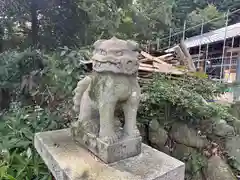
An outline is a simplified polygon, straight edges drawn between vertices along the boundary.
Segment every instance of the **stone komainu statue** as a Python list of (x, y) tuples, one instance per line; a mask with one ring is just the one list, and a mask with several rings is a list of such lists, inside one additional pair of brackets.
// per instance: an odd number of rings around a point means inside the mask
[[(113, 143), (122, 137), (134, 137), (139, 136), (139, 132), (136, 126), (136, 121), (137, 111), (140, 99), (140, 88), (137, 79), (137, 73), (139, 65), (138, 62), (138, 44), (133, 41), (124, 41), (114, 37), (108, 40), (98, 40), (94, 45), (94, 50), (92, 59), (94, 72), (90, 75), (79, 81), (75, 90), (74, 103), (74, 109), (79, 115), (76, 125), (78, 128), (82, 128), (86, 131), (97, 136), (104, 141), (111, 142)], [(114, 114), (116, 108), (123, 108), (125, 122), (123, 129), (116, 126)]]

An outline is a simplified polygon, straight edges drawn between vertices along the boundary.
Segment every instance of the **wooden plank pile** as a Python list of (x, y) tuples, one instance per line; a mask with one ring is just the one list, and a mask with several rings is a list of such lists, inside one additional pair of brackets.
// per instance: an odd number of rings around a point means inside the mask
[[(138, 76), (139, 76), (139, 81), (142, 86), (147, 86), (150, 82), (151, 84), (152, 76), (155, 73), (159, 73), (170, 74), (176, 76), (180, 76), (188, 72), (194, 72), (197, 70), (196, 69), (191, 56), (185, 44), (184, 44), (182, 40), (179, 45), (175, 46), (173, 52), (165, 53), (160, 53), (164, 55), (162, 55), (157, 57), (153, 56), (148, 53), (144, 51), (141, 51), (139, 59), (139, 64), (140, 64)], [(185, 67), (183, 68), (178, 68), (180, 67)]]
[(173, 52), (167, 53), (163, 53), (163, 55), (156, 57), (153, 56), (148, 53), (141, 51), (141, 56), (139, 59), (140, 66), (138, 71), (155, 72), (164, 73), (169, 74), (180, 75), (184, 74), (184, 72), (178, 69), (177, 66), (184, 66), (189, 71), (196, 71), (196, 69), (191, 56), (186, 46), (182, 40), (179, 45), (175, 46)]
[(141, 51), (141, 56), (139, 59), (139, 71), (154, 72), (170, 74), (181, 75), (183, 74), (183, 72), (177, 69), (174, 65), (179, 65), (179, 62), (175, 59), (173, 54), (167, 54), (157, 57), (155, 57), (143, 51)]
[(138, 80), (141, 86), (142, 87), (146, 87), (151, 83), (153, 78), (153, 74), (158, 73), (170, 74), (179, 76), (184, 74), (184, 72), (176, 68), (176, 66), (180, 64), (179, 60), (177, 59), (173, 53), (170, 53), (162, 55), (157, 57), (153, 56), (148, 53), (144, 51), (141, 51), (139, 59), (139, 63)]

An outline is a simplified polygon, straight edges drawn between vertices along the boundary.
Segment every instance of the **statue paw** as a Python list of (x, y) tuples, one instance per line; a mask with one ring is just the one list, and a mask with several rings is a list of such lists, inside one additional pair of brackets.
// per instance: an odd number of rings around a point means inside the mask
[(83, 122), (81, 126), (82, 126), (84, 130), (88, 132), (93, 134), (97, 134), (98, 132), (98, 126), (92, 122), (90, 121), (87, 121)]
[(138, 129), (137, 128), (129, 132), (124, 131), (126, 132), (124, 132), (124, 137), (127, 138), (133, 138), (141, 136), (141, 135)]
[(119, 139), (119, 135), (117, 134), (113, 134), (115, 135), (108, 136), (100, 137), (101, 140), (109, 144), (112, 144), (118, 141)]
[(137, 137), (141, 136), (140, 132), (137, 127), (134, 131), (134, 136)]
[(116, 135), (118, 139), (121, 139), (123, 135), (123, 131), (119, 129), (120, 130), (116, 130)]

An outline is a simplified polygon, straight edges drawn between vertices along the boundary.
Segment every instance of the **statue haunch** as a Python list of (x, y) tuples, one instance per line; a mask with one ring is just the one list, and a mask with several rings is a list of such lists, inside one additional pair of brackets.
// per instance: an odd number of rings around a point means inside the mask
[[(96, 135), (104, 141), (109, 143), (113, 143), (123, 137), (134, 137), (139, 136), (139, 132), (136, 126), (136, 121), (137, 111), (140, 99), (140, 88), (137, 79), (137, 73), (139, 65), (138, 62), (138, 51), (137, 53), (138, 44), (132, 41), (124, 41), (114, 37), (108, 40), (98, 40), (94, 45), (95, 50), (94, 50), (92, 59), (94, 72), (90, 75), (79, 81), (75, 90), (74, 103), (74, 111), (80, 114), (77, 123), (77, 128), (83, 128), (83, 130)], [(122, 129), (116, 125), (114, 113), (117, 108), (123, 108), (125, 122), (123, 129)]]

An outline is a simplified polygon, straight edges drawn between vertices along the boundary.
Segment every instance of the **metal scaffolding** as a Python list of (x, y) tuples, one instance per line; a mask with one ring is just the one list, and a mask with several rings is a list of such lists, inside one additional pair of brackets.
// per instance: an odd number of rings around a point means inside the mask
[[(164, 41), (166, 42), (167, 40), (167, 47), (161, 49), (162, 50), (170, 49), (171, 47), (177, 45), (175, 44), (179, 44), (179, 38), (187, 41), (191, 38), (187, 39), (186, 37), (187, 33), (185, 32), (190, 31), (199, 31), (196, 29), (200, 29), (199, 38), (198, 42), (196, 47), (198, 47), (198, 55), (194, 62), (196, 63), (197, 68), (199, 68), (202, 61), (203, 62), (204, 69), (203, 67), (204, 71), (206, 74), (210, 68), (214, 70), (214, 68), (220, 68), (220, 71), (218, 77), (220, 81), (221, 82), (222, 82), (224, 78), (224, 74), (225, 70), (229, 70), (229, 74), (228, 78), (230, 78), (230, 74), (233, 67), (237, 65), (237, 59), (239, 58), (238, 56), (234, 56), (232, 51), (230, 52), (230, 56), (226, 56), (228, 55), (226, 51), (227, 49), (226, 43), (230, 40), (231, 40), (231, 47), (233, 50), (235, 43), (235, 37), (233, 36), (231, 37), (228, 35), (233, 33), (227, 31), (232, 29), (227, 27), (229, 27), (229, 16), (236, 13), (240, 11), (240, 9), (234, 10), (236, 11), (230, 12), (231, 11), (226, 12), (223, 16), (210, 20), (206, 22), (202, 21), (202, 23), (198, 24), (198, 25), (187, 28), (187, 21), (185, 20), (183, 24), (183, 28), (182, 31), (176, 32), (174, 33), (172, 28), (169, 29), (169, 34), (167, 37), (161, 38), (156, 40), (157, 48), (160, 51), (160, 43)], [(209, 50), (212, 43), (210, 39), (207, 38), (205, 34), (209, 32), (204, 32), (204, 27), (208, 24), (217, 21), (221, 20), (221, 19), (225, 21), (225, 25), (224, 28), (220, 28), (219, 30), (221, 29), (223, 45), (222, 46), (222, 51), (221, 56), (217, 57), (211, 57)], [(217, 39), (214, 35), (213, 41)], [(240, 35), (239, 31), (236, 36)], [(202, 51), (204, 55), (202, 58)], [(225, 62), (229, 60), (229, 63)], [(240, 48), (240, 44), (239, 42), (239, 46)]]

